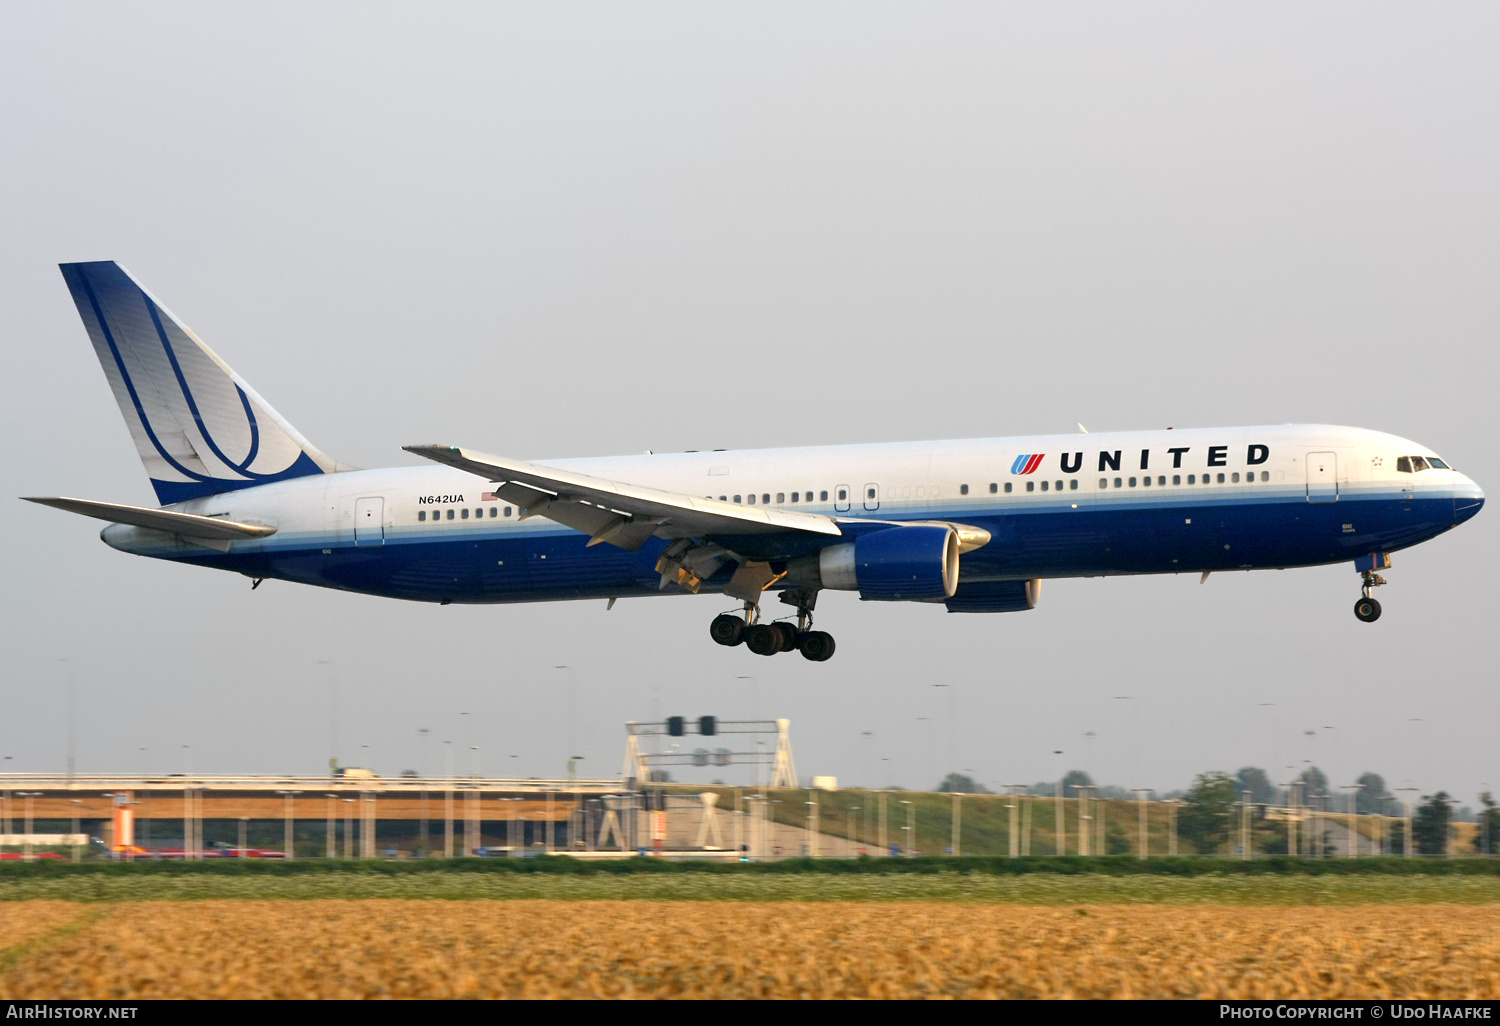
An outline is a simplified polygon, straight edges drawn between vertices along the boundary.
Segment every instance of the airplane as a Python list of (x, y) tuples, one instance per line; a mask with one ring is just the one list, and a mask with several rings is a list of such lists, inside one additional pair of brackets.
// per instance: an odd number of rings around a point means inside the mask
[[(245, 574), (256, 589), (266, 578), (436, 604), (498, 603), (708, 594), (729, 605), (709, 623), (712, 641), (765, 656), (794, 651), (817, 663), (835, 654), (833, 635), (812, 627), (817, 597), (823, 589), (854, 591), (864, 600), (941, 604), (951, 613), (987, 613), (1032, 610), (1046, 578), (1218, 572), (1352, 563), (1362, 582), (1354, 615), (1369, 623), (1382, 615), (1373, 593), (1396, 551), (1424, 542), (1474, 517), (1485, 501), (1478, 485), (1421, 444), (1378, 431), (1317, 424), (1162, 430), (751, 450), (723, 450), (526, 461), (444, 444), (404, 446), (430, 464), (368, 471), (345, 465), (319, 451), (117, 263), (66, 263), (60, 267), (161, 505), (155, 508), (65, 497), (33, 497), (28, 500), (108, 522), (100, 538), (122, 552)], [(761, 608), (772, 593), (787, 609)]]

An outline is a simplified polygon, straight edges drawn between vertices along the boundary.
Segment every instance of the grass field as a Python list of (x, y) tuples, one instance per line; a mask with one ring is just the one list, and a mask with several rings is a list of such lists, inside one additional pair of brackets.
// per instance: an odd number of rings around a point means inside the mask
[(26, 902), (9, 905), (5, 915), (52, 925), (0, 955), (0, 998), (319, 997), (887, 997), (1500, 998), (1500, 906), (1370, 905), (1331, 908), (1123, 905), (1026, 906), (1011, 904), (871, 902), (843, 903), (757, 902), (727, 907), (697, 902), (319, 900), (314, 902), (126, 902), (106, 906)]
[(1210, 874), (1191, 876), (1032, 873), (1018, 876), (948, 872), (877, 874), (666, 872), (574, 874), (506, 872), (436, 872), (390, 873), (354, 869), (338, 872), (184, 872), (174, 866), (164, 872), (48, 873), (0, 878), (0, 907), (23, 901), (122, 902), (172, 900), (314, 900), (318, 899), (503, 900), (543, 899), (561, 901), (635, 900), (768, 902), (938, 902), (1047, 905), (1082, 903), (1117, 904), (1223, 905), (1500, 904), (1500, 876), (1264, 875)]

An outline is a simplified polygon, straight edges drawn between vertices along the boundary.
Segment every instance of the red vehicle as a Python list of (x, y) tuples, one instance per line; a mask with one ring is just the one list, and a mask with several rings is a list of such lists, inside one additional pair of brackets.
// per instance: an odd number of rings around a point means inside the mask
[(66, 856), (53, 852), (40, 852), (29, 855), (21, 852), (0, 852), (0, 861), (23, 861), (50, 860), (67, 861)]

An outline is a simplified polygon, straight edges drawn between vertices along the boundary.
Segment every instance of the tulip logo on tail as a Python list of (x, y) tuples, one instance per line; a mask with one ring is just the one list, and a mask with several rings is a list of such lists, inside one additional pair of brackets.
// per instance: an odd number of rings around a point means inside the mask
[(1046, 454), (1024, 454), (1017, 457), (1011, 468), (1012, 475), (1027, 475), (1036, 472)]

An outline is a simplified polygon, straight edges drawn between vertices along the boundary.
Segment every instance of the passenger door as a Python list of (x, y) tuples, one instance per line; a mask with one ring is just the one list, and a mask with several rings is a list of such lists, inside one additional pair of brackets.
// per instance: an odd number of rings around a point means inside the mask
[(356, 499), (354, 517), (355, 547), (383, 546), (383, 497), (366, 497)]
[(1338, 501), (1337, 462), (1336, 452), (1311, 452), (1306, 455), (1307, 498), (1310, 503), (1330, 503)]

